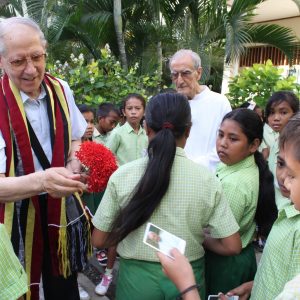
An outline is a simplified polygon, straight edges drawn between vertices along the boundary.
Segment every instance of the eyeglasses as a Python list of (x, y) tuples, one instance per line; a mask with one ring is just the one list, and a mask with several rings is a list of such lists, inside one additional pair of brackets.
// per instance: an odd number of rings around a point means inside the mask
[(41, 54), (36, 54), (17, 59), (10, 61), (9, 62), (11, 66), (14, 70), (22, 70), (26, 67), (27, 63), (31, 62), (34, 66), (36, 66), (45, 61), (46, 53), (39, 53)]
[(174, 72), (176, 71), (172, 72), (171, 73), (171, 78), (172, 80), (176, 80), (179, 76), (179, 73), (183, 79), (191, 77), (191, 76), (194, 72), (196, 70), (190, 71), (192, 70), (183, 70), (185, 71)]

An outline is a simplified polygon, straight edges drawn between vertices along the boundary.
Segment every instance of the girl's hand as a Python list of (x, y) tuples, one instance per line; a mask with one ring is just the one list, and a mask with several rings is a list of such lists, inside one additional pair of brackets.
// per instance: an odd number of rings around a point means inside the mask
[(171, 254), (174, 258), (174, 260), (160, 252), (157, 252), (157, 255), (162, 265), (164, 272), (174, 283), (180, 292), (191, 286), (195, 284), (195, 280), (193, 271), (191, 266), (187, 258), (176, 249), (175, 248), (171, 250)]
[(253, 285), (253, 281), (248, 282), (244, 283), (243, 284), (230, 291), (225, 295), (221, 293), (219, 296), (219, 299), (222, 300), (228, 300), (228, 297), (226, 296), (235, 296), (233, 295), (239, 296), (239, 300), (246, 300), (250, 297)]

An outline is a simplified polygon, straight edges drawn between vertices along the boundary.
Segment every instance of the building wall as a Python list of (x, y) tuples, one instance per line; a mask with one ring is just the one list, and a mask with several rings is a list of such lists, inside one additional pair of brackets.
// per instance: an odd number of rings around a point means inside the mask
[[(263, 22), (258, 22), (258, 24), (276, 24), (278, 25), (287, 27), (292, 29), (297, 37), (298, 37), (300, 41), (300, 16), (295, 17), (274, 20)], [(228, 91), (228, 83), (232, 77), (236, 76), (239, 72), (240, 68), (239, 67), (239, 61), (238, 61), (226, 66), (224, 66), (224, 68), (222, 86), (222, 94), (226, 94)], [(297, 82), (300, 83), (300, 66), (298, 65), (292, 66), (295, 70), (295, 75), (297, 79)], [(286, 76), (289, 72), (289, 70), (288, 66), (283, 66), (283, 65), (279, 67), (284, 68)]]

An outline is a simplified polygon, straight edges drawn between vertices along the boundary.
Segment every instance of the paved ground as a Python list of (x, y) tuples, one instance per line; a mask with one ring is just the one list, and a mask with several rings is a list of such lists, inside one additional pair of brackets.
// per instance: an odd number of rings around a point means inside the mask
[(102, 274), (104, 270), (103, 269), (99, 264), (95, 257), (92, 257), (89, 262), (89, 264), (84, 272), (85, 273), (80, 273), (78, 277), (78, 281), (84, 289), (88, 292), (90, 296), (90, 300), (114, 300), (115, 296), (115, 283), (116, 275), (119, 263), (116, 261), (114, 269), (114, 279), (107, 293), (107, 295), (103, 296), (99, 296), (94, 292), (96, 284), (100, 283), (101, 279), (101, 274)]
[(81, 273), (78, 277), (78, 281), (84, 289), (88, 292), (90, 296), (90, 300), (110, 300), (108, 297), (104, 296), (100, 296), (96, 295), (94, 291), (95, 287), (95, 285), (88, 277)]

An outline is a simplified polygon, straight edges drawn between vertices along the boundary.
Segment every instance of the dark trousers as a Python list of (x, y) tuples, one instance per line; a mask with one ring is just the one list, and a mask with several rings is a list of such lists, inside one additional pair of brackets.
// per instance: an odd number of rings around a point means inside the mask
[(51, 261), (49, 246), (48, 232), (47, 211), (47, 195), (40, 195), (40, 203), (42, 228), (42, 232), (44, 240), (44, 248), (42, 268), (42, 276), (44, 295), (45, 300), (80, 300), (77, 282), (77, 273), (73, 273), (70, 277), (65, 278), (62, 276), (52, 276)]

